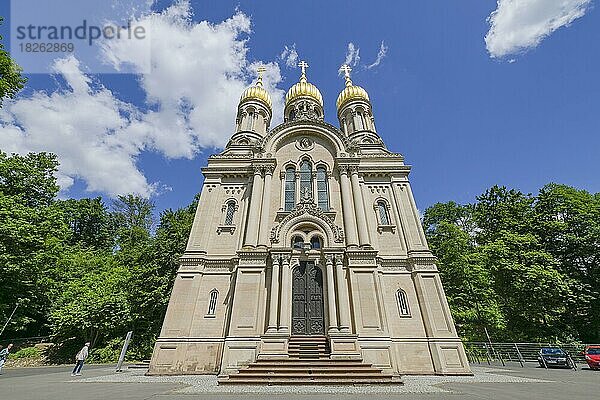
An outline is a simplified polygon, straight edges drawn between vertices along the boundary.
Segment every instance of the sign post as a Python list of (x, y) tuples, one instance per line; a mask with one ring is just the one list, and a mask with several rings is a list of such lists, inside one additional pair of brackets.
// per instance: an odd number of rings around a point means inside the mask
[(129, 331), (126, 336), (124, 344), (122, 349), (120, 355), (116, 369), (116, 372), (123, 372), (122, 367), (127, 349), (132, 337), (133, 331)]

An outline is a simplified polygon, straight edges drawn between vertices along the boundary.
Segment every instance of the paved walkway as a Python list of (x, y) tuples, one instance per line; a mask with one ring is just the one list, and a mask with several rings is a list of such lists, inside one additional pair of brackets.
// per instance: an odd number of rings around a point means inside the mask
[(286, 399), (360, 399), (368, 397), (373, 400), (394, 399), (467, 399), (483, 399), (506, 400), (519, 399), (536, 400), (593, 399), (600, 393), (600, 372), (584, 369), (576, 370), (547, 370), (536, 368), (532, 365), (522, 368), (517, 365), (504, 367), (496, 366), (491, 367), (474, 365), (474, 377), (404, 376), (404, 385), (386, 386), (349, 386), (344, 387), (288, 386), (217, 386), (215, 376), (147, 377), (139, 370), (131, 370), (121, 373), (115, 373), (113, 368), (102, 366), (84, 366), (83, 376), (74, 378), (70, 376), (71, 367), (58, 367), (6, 369), (0, 379), (0, 397), (12, 400), (62, 399), (67, 400), (109, 399), (124, 400), (153, 399), (164, 400), (219, 399), (239, 398), (242, 394), (244, 400), (271, 399), (273, 394)]

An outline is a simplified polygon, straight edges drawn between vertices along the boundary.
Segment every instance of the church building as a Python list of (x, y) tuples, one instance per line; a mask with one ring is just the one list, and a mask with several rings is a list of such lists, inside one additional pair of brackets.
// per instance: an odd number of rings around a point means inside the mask
[(470, 374), (469, 365), (447, 303), (434, 256), (429, 250), (408, 179), (410, 170), (402, 155), (388, 150), (378, 134), (368, 91), (352, 82), (349, 67), (344, 65), (345, 85), (336, 100), (339, 127), (324, 121), (323, 98), (318, 88), (307, 80), (305, 61), (300, 63), (301, 77), (286, 93), (283, 123), (271, 128), (272, 101), (262, 82), (262, 67), (256, 84), (243, 91), (237, 111), (236, 128), (223, 152), (211, 156), (202, 172), (205, 179), (186, 250), (182, 256), (160, 336), (155, 346), (148, 374), (218, 374), (220, 383), (279, 383), (291, 379), (326, 379), (330, 382), (366, 382), (397, 379), (404, 374)]

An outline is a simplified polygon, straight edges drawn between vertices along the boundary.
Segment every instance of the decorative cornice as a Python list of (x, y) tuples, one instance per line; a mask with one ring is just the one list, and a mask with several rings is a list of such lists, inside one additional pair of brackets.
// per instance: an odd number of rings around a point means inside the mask
[(347, 249), (346, 253), (348, 260), (348, 265), (351, 267), (368, 267), (377, 268), (377, 257), (378, 251), (369, 249), (363, 249), (359, 248), (357, 249)]

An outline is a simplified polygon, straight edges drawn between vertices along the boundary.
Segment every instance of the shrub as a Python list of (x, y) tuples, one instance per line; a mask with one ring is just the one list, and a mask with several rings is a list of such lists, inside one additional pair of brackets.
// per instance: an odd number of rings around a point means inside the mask
[(98, 348), (91, 348), (90, 355), (88, 361), (91, 363), (114, 363), (118, 361), (121, 350), (123, 343), (123, 339), (117, 338), (109, 341), (104, 347)]
[(41, 351), (38, 348), (34, 347), (27, 347), (22, 349), (21, 349), (14, 353), (9, 356), (13, 359), (21, 359), (40, 358), (42, 355)]

